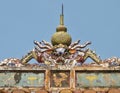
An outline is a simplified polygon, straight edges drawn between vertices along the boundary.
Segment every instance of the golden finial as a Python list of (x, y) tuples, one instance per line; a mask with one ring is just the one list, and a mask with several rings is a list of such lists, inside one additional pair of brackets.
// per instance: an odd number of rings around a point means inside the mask
[(60, 16), (60, 25), (64, 25), (64, 16), (63, 12), (65, 12), (63, 10), (64, 8), (62, 3), (62, 14)]
[(62, 3), (62, 13), (60, 15), (60, 24), (56, 29), (56, 31), (53, 35), (51, 39), (52, 45), (59, 45), (60, 44), (69, 46), (70, 45), (72, 40), (71, 36), (67, 33), (67, 29), (64, 25), (64, 17), (63, 8), (64, 8)]
[(66, 32), (67, 30), (67, 29), (64, 25), (64, 12), (63, 14), (64, 11), (63, 10), (64, 8), (62, 3), (62, 13), (60, 15), (60, 24), (57, 28), (56, 30), (57, 32), (62, 31)]

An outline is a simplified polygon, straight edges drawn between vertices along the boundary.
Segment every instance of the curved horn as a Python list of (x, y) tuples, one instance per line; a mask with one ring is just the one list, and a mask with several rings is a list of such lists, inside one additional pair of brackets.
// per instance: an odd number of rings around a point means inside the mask
[(77, 45), (71, 48), (73, 49), (80, 48), (84, 48), (88, 45), (92, 43), (90, 42), (86, 42), (85, 44), (81, 45)]
[(44, 47), (41, 43), (42, 42), (34, 41), (34, 45), (35, 44), (41, 49), (52, 49), (50, 47), (45, 45)]
[(38, 52), (42, 52), (40, 48), (37, 46), (35, 46), (35, 50)]
[(44, 44), (45, 45), (49, 46), (51, 49), (53, 47), (51, 43), (50, 45), (50, 43), (45, 41), (46, 40), (42, 40), (42, 41)]
[(40, 44), (42, 43), (35, 40), (34, 43), (36, 45), (39, 47), (43, 46)]
[(79, 44), (80, 42), (80, 40), (79, 40), (75, 42), (70, 45), (69, 48), (71, 48)]
[(85, 48), (86, 46), (91, 44), (91, 42), (89, 41), (87, 42), (85, 44), (81, 45), (80, 44), (81, 48)]

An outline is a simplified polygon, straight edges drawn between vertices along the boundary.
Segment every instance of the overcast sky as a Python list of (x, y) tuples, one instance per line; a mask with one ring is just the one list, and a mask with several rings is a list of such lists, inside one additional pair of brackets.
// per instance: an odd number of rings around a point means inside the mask
[(79, 39), (81, 40), (81, 44), (87, 41), (91, 41), (93, 43), (87, 47), (91, 49), (91, 50), (95, 50), (97, 54), (101, 56), (102, 59), (105, 59), (109, 57), (115, 56), (120, 57), (120, 0), (0, 0), (0, 60), (2, 60), (5, 58), (15, 57), (16, 58), (21, 58), (28, 52), (34, 48), (34, 44), (33, 41), (35, 40), (40, 41), (45, 40), (49, 42), (53, 33), (56, 31), (56, 28), (59, 24), (59, 16), (61, 12), (61, 8), (62, 2), (64, 5), (64, 14), (65, 24), (68, 29), (68, 33), (72, 36), (72, 40), (73, 42)]

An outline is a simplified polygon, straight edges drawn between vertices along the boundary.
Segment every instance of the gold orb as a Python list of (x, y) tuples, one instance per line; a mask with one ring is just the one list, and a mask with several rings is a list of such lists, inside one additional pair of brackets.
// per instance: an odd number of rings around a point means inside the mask
[(51, 39), (51, 42), (53, 46), (56, 45), (62, 44), (65, 45), (69, 46), (70, 45), (72, 40), (70, 35), (65, 31), (56, 31), (53, 35)]

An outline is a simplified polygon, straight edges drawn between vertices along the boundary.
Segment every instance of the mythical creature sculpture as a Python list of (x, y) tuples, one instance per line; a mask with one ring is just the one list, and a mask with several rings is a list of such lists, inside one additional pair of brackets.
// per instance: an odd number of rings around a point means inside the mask
[(32, 50), (26, 55), (20, 59), (12, 58), (6, 59), (0, 62), (0, 66), (7, 65), (7, 66), (20, 67), (24, 65), (22, 64), (28, 63), (31, 59), (35, 58), (33, 59), (37, 60), (37, 62), (52, 66), (61, 65), (65, 65), (67, 66), (74, 67), (77, 63), (82, 64), (85, 62), (88, 57), (92, 59), (95, 63), (92, 63), (93, 66), (97, 65), (105, 67), (118, 66), (120, 66), (120, 58), (114, 57), (103, 60), (102, 60), (97, 56), (95, 52), (89, 49), (85, 49), (87, 46), (91, 44), (91, 42), (87, 42), (82, 45), (80, 44), (80, 40), (77, 41), (71, 44), (72, 40), (71, 36), (67, 33), (67, 29), (64, 25), (63, 4), (62, 7), (62, 14), (60, 16), (60, 25), (56, 28), (56, 32), (53, 35), (51, 39), (51, 43), (47, 42), (43, 40), (42, 42), (34, 41), (35, 46), (36, 45), (33, 50)]
[(85, 60), (89, 57), (94, 60), (98, 65), (100, 61), (101, 61), (99, 57), (92, 51), (89, 49), (84, 49), (87, 45), (91, 44), (91, 42), (87, 42), (84, 44), (83, 45), (79, 44), (80, 42), (80, 40), (77, 41), (71, 44), (72, 40), (71, 36), (67, 33), (67, 29), (64, 25), (64, 19), (63, 8), (63, 4), (62, 7), (62, 14), (60, 16), (60, 25), (56, 28), (56, 32), (53, 35), (51, 39), (51, 43), (47, 42), (43, 40), (42, 42), (34, 41), (35, 46), (36, 45), (34, 49), (31, 51), (25, 56), (21, 59), (22, 64), (23, 63), (26, 63), (33, 58), (37, 60), (37, 62), (42, 63), (48, 64), (52, 66), (53, 64), (53, 66), (58, 65), (73, 65), (73, 66), (77, 63), (81, 63), (81, 64), (85, 62)]
[[(76, 66), (81, 65), (85, 62), (88, 57), (92, 59), (94, 62), (89, 65), (95, 66), (110, 67), (116, 66), (120, 66), (120, 58), (114, 57), (103, 60), (101, 60), (99, 56), (97, 56), (95, 52), (89, 49), (86, 49), (87, 46), (91, 44), (91, 42), (87, 42), (82, 45), (83, 44), (79, 44), (80, 42), (80, 40), (72, 43), (71, 44), (72, 40), (71, 36), (67, 33), (67, 29), (64, 25), (63, 4), (62, 7), (62, 14), (60, 16), (60, 24), (56, 29), (56, 31), (51, 38), (51, 43), (47, 42), (43, 40), (42, 42), (34, 41), (35, 46), (33, 50), (32, 50), (21, 59), (13, 58), (9, 58), (4, 60), (0, 62), (0, 66), (5, 66), (18, 67), (25, 66), (22, 64), (28, 63), (31, 59), (35, 59), (38, 63), (41, 63), (45, 65), (51, 66), (55, 66), (60, 68), (61, 70), (64, 67), (72, 68), (73, 67), (77, 64), (78, 65)], [(61, 81), (56, 83), (57, 85), (55, 86), (60, 86)], [(54, 74), (54, 78), (57, 82), (56, 76)], [(64, 65), (66, 66), (63, 66)]]
[(7, 66), (14, 67), (19, 67), (23, 66), (20, 60), (21, 59), (13, 58), (6, 58), (8, 59), (4, 59), (4, 60), (0, 62), (0, 66), (5, 66), (3, 65)]
[(60, 25), (56, 28), (56, 32), (53, 35), (51, 39), (51, 43), (47, 42), (43, 40), (42, 42), (34, 41), (35, 46), (36, 45), (34, 49), (31, 51), (19, 61), (24, 64), (25, 63), (27, 63), (33, 58), (37, 60), (37, 62), (41, 63), (45, 63), (45, 64), (53, 66), (58, 65), (68, 65), (66, 66), (70, 65), (74, 66), (77, 63), (81, 63), (81, 64), (85, 62), (85, 60), (89, 57), (95, 61), (98, 65), (100, 61), (101, 61), (99, 57), (92, 51), (89, 49), (84, 49), (87, 45), (91, 44), (91, 42), (87, 42), (84, 44), (83, 45), (79, 44), (80, 42), (80, 40), (77, 41), (71, 44), (72, 40), (71, 36), (67, 33), (67, 29), (64, 25), (64, 20), (63, 9), (63, 5), (62, 8), (62, 14), (60, 16)]
[(63, 83), (66, 79), (67, 80), (68, 75), (64, 73), (61, 73), (57, 74), (61, 77), (59, 77), (58, 78), (56, 74), (53, 74), (53, 80), (56, 87), (62, 87), (62, 81)]
[(98, 65), (101, 60), (97, 57), (98, 56), (89, 49), (85, 49), (83, 51), (83, 47), (84, 48), (88, 45), (92, 43), (91, 42), (87, 42), (84, 44), (83, 45), (79, 44), (80, 42), (80, 40), (77, 40), (79, 41), (73, 43), (68, 46), (67, 45), (59, 44), (54, 46), (50, 43), (43, 40), (42, 42), (34, 41), (35, 46), (36, 44), (35, 48), (31, 51), (25, 56), (21, 59), (22, 64), (23, 63), (26, 63), (33, 58), (37, 60), (39, 63), (43, 63), (53, 65), (62, 64), (60, 65), (73, 64), (73, 62), (77, 62), (81, 63), (81, 64), (85, 62), (85, 60), (89, 57), (94, 60)]

